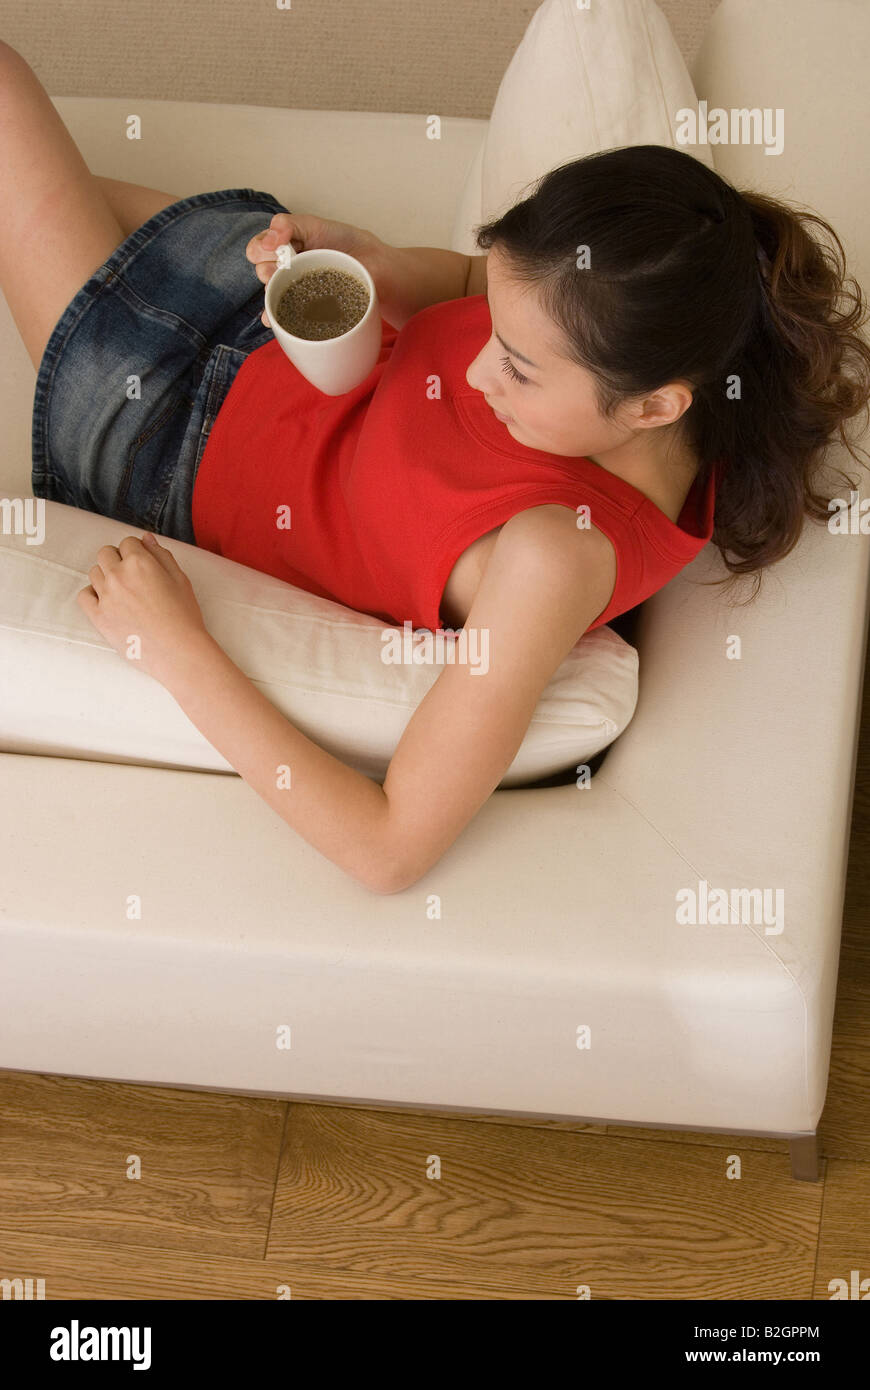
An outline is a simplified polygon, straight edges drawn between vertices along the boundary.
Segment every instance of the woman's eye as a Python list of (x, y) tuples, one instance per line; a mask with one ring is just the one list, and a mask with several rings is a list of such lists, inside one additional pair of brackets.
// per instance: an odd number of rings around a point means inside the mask
[(510, 360), (506, 355), (501, 358), (503, 368), (513, 379), (520, 383), (526, 383), (529, 379), (517, 371)]

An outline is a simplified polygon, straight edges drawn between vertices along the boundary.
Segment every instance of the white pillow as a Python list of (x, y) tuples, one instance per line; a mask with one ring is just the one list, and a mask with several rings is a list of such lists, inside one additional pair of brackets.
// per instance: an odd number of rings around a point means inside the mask
[[(226, 772), (233, 768), (203, 737), (162, 685), (119, 656), (94, 628), (75, 600), (101, 547), (142, 531), (96, 514), (39, 499), (44, 509), (44, 540), (29, 545), (25, 534), (0, 534), (0, 746), (2, 750)], [(440, 673), (440, 665), (384, 664), (381, 622), (210, 552), (161, 536), (191, 580), (209, 631), (238, 666), (303, 733), (348, 764), (381, 781), (411, 715)], [(606, 626), (582, 637), (546, 688), (521, 747), (501, 785), (517, 786), (588, 761), (622, 732), (635, 712), (638, 684), (638, 653)]]
[(481, 150), (469, 172), (454, 223), (452, 248), (465, 254), (478, 254), (471, 235), (471, 225), (498, 216), (531, 190), (529, 185), (554, 167), (598, 150), (641, 144), (655, 144), (683, 148), (711, 168), (715, 167), (709, 145), (676, 146), (676, 115), (681, 108), (697, 108), (697, 99), (688, 69), (665, 16), (653, 0), (590, 0), (589, 8), (580, 8), (576, 0), (544, 0), (533, 16), (499, 86)]

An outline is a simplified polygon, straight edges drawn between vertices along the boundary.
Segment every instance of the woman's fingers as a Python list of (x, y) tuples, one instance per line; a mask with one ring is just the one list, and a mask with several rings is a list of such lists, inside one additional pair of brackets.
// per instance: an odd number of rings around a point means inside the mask
[[(270, 226), (250, 239), (245, 250), (246, 258), (253, 263), (257, 277), (265, 286), (277, 268), (277, 248), (290, 243), (297, 252), (305, 250), (312, 240), (317, 244), (321, 229), (327, 224), (306, 214), (295, 216), (289, 213), (275, 213), (271, 219)], [(270, 326), (264, 309), (261, 315), (261, 322), (266, 326)]]
[(277, 231), (283, 235), (292, 234), (297, 231), (294, 214), (286, 212), (275, 213), (270, 222), (269, 231)]
[(257, 266), (261, 262), (270, 259), (274, 262), (277, 245), (281, 242), (278, 234), (269, 229), (251, 238), (245, 249), (246, 258)]
[(300, 229), (291, 214), (283, 214), (273, 216), (270, 226), (250, 239), (246, 247), (246, 258), (256, 264), (264, 259), (270, 258), (274, 262), (276, 247), (292, 241), (297, 249), (301, 249), (303, 242), (299, 234)]
[(290, 234), (298, 230), (288, 217), (286, 229), (272, 227), (253, 237), (246, 247), (246, 258), (254, 264), (256, 273), (261, 282), (266, 284), (277, 267), (277, 250), (280, 245), (292, 244), (295, 250), (300, 251), (304, 244), (300, 236)]

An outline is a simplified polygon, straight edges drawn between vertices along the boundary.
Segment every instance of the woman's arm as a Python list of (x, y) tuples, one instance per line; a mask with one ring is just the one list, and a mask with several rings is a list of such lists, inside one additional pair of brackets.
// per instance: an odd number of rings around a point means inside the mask
[[(598, 530), (577, 529), (573, 513), (565, 507), (544, 506), (519, 514), (501, 528), (465, 626), (488, 641), (488, 668), (480, 675), (471, 664), (446, 665), (407, 725), (381, 786), (318, 747), (272, 706), (207, 633), (191, 644), (162, 682), (197, 728), (277, 814), (307, 842), (373, 892), (392, 893), (411, 886), (437, 862), (498, 785), (515, 756), (545, 686), (578, 639), (609, 602), (617, 572), (612, 545)], [(282, 768), (290, 768), (290, 786), (282, 789)]]
[(597, 529), (577, 529), (575, 513), (563, 506), (545, 505), (518, 514), (500, 528), (463, 630), (489, 635), (489, 667), (485, 676), (472, 675), (467, 666), (447, 666), (417, 708), (394, 753), (384, 783), (392, 825), (390, 843), (396, 878), (392, 892), (412, 885), (439, 860), (500, 783), (518, 751), (546, 685), (588, 627), (610, 602), (617, 576), (614, 545)]
[(380, 299), (389, 304), (392, 312), (383, 314), (398, 330), (418, 311), (432, 304), (485, 293), (487, 255), (471, 256), (437, 248), (419, 247), (396, 247), (379, 241), (379, 246), (368, 268), (373, 277)]
[(398, 330), (415, 314), (429, 305), (465, 297), (472, 257), (440, 248), (422, 247), (398, 247), (379, 241), (368, 268), (375, 283), (379, 299), (384, 306), (384, 317)]

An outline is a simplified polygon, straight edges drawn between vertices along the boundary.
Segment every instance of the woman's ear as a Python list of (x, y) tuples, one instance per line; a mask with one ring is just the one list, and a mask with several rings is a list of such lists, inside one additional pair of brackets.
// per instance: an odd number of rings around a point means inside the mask
[(641, 398), (636, 404), (637, 413), (634, 422), (635, 428), (650, 428), (675, 423), (693, 403), (693, 389), (687, 381), (674, 381)]

